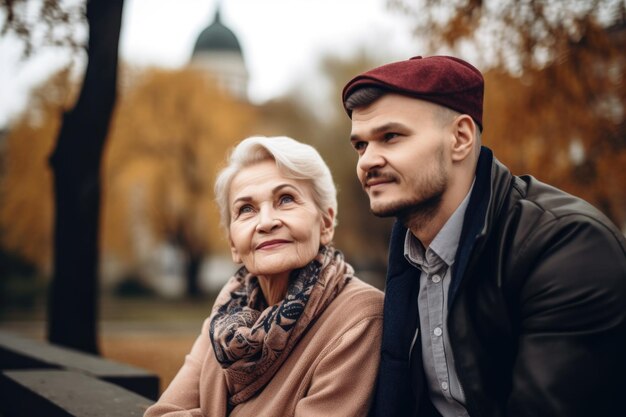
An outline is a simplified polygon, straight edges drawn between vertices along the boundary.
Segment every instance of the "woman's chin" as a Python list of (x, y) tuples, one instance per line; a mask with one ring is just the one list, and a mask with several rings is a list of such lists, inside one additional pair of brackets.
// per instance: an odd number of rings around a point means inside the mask
[(260, 262), (257, 261), (252, 268), (247, 268), (250, 273), (259, 276), (266, 276), (270, 277), (275, 276), (289, 276), (290, 273), (295, 270), (303, 267), (312, 261), (314, 257), (310, 259), (306, 260), (291, 256), (277, 254), (274, 256), (270, 256), (266, 257)]

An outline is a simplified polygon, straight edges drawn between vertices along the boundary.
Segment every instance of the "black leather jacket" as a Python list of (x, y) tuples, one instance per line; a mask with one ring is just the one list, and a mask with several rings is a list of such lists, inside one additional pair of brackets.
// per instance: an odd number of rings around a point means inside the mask
[[(483, 148), (476, 172), (476, 179), (466, 214), (460, 243), (453, 267), (449, 295), (448, 329), (457, 371), (466, 399), (465, 405), (471, 416), (568, 416), (612, 416), (625, 414), (626, 382), (626, 241), (618, 229), (602, 214), (586, 202), (527, 176), (515, 177), (493, 157), (490, 150)], [(419, 322), (416, 303), (420, 271), (410, 265), (403, 256), (405, 228), (396, 222), (391, 236), (380, 369), (371, 415), (379, 417), (436, 415), (425, 390), (420, 343), (410, 352), (411, 341)]]

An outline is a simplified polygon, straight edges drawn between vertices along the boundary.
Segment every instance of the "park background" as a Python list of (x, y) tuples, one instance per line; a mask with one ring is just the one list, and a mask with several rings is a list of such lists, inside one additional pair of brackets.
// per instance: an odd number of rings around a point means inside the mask
[(452, 54), (469, 60), (483, 71), (486, 81), (483, 142), (516, 174), (529, 174), (589, 200), (626, 232), (626, 0), (443, 1), (439, 0), (271, 0), (178, 1), (114, 0), (68, 1), (4, 0), (0, 2), (0, 86), (0, 328), (97, 354), (158, 372), (164, 389), (175, 373), (209, 313), (216, 292), (234, 270), (214, 202), (213, 181), (231, 146), (248, 135), (288, 135), (315, 146), (330, 166), (339, 190), (339, 222), (335, 241), (362, 278), (383, 289), (388, 234), (392, 220), (373, 217), (355, 175), (356, 156), (348, 141), (350, 123), (340, 104), (340, 89), (355, 74), (381, 64), (417, 55)]

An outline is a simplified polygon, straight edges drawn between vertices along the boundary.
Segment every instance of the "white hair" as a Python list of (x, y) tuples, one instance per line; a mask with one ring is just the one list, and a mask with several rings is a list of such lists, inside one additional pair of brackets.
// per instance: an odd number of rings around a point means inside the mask
[(334, 226), (336, 226), (337, 212), (337, 191), (330, 170), (318, 152), (315, 148), (285, 136), (275, 137), (253, 136), (241, 141), (232, 151), (227, 160), (227, 166), (219, 172), (215, 185), (215, 195), (220, 211), (221, 223), (227, 231), (231, 218), (229, 207), (229, 196), (231, 184), (236, 174), (242, 169), (267, 160), (274, 160), (281, 174), (287, 178), (308, 181), (311, 185), (314, 202), (320, 212), (324, 217), (328, 217), (328, 208), (332, 209), (335, 215)]

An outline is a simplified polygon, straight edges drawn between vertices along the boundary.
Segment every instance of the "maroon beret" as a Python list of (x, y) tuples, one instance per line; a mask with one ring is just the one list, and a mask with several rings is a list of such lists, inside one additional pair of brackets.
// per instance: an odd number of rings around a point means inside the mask
[(438, 104), (449, 108), (472, 117), (482, 131), (482, 119), (484, 82), (481, 72), (470, 64), (458, 58), (447, 56), (432, 56), (423, 58), (419, 56), (407, 60), (387, 64), (370, 70), (355, 77), (347, 83), (343, 90), (342, 98), (346, 112), (351, 118), (351, 111), (345, 108), (346, 100), (351, 94), (360, 88), (368, 86), (377, 87)]

